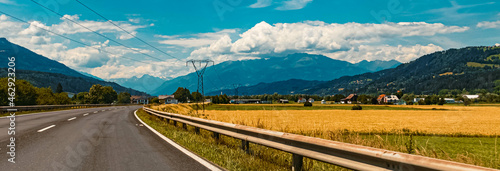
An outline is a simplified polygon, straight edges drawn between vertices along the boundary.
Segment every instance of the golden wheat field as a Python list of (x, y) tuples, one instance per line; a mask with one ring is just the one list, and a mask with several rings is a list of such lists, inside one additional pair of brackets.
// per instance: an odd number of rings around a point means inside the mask
[[(437, 134), (446, 135), (450, 134), (465, 135), (500, 135), (500, 106), (410, 106), (413, 108), (432, 109), (430, 108), (449, 109), (447, 110), (363, 110), (359, 111), (349, 110), (207, 110), (201, 117), (219, 121), (245, 125), (286, 132), (311, 131), (332, 131), (347, 130), (357, 132), (392, 132), (406, 130), (428, 134)], [(193, 114), (192, 109), (186, 105), (174, 105), (169, 107), (183, 114)], [(154, 107), (160, 109), (163, 107)]]

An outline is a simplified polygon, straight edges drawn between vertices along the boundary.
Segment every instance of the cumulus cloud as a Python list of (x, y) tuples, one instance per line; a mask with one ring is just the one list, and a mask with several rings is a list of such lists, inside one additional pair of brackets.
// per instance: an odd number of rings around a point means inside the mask
[[(241, 34), (239, 39), (233, 42), (229, 36), (224, 36), (209, 46), (200, 48), (191, 53), (191, 58), (199, 58), (206, 56), (216, 58), (220, 55), (233, 55), (233, 58), (266, 55), (280, 55), (301, 52), (311, 52), (327, 54), (333, 54), (334, 52), (345, 51), (376, 50), (381, 48), (373, 47), (370, 49), (367, 47), (383, 44), (384, 40), (416, 36), (433, 36), (437, 34), (445, 34), (450, 33), (463, 32), (469, 29), (468, 27), (448, 26), (438, 23), (412, 22), (373, 24), (347, 23), (345, 24), (329, 24), (319, 21), (309, 21), (298, 23), (279, 23), (272, 25), (265, 22), (258, 23), (252, 28)], [(438, 50), (441, 48), (434, 45), (423, 46), (419, 45), (414, 47), (407, 47), (416, 50), (420, 48)], [(392, 56), (391, 59), (397, 59), (405, 62), (413, 58), (410, 56)], [(344, 56), (343, 60), (356, 61), (356, 59)], [(404, 49), (408, 52), (412, 52), (410, 49)], [(404, 47), (394, 48), (401, 49)], [(422, 50), (426, 52), (430, 51)]]
[(257, 0), (257, 2), (249, 6), (251, 8), (261, 8), (270, 6), (272, 4), (272, 0)]
[(488, 29), (493, 28), (500, 28), (500, 20), (496, 21), (491, 21), (493, 22), (486, 21), (480, 22), (476, 25), (477, 26), (475, 27)]
[(155, 62), (155, 64), (125, 65), (119, 64), (109, 65), (105, 65), (87, 70), (86, 72), (99, 77), (107, 80), (111, 79), (120, 78), (129, 78), (135, 76), (141, 76), (147, 74), (158, 77), (163, 77), (168, 76), (175, 77), (185, 75), (189, 73), (189, 68), (185, 67), (185, 63), (172, 59), (161, 62)]
[(227, 35), (236, 33), (238, 31), (235, 29), (225, 29), (220, 31), (208, 33), (200, 33), (196, 34), (188, 35), (188, 37), (182, 37), (179, 35), (172, 36), (162, 35), (158, 35), (155, 37), (159, 37), (167, 39), (159, 41), (159, 43), (163, 44), (180, 46), (185, 47), (199, 47), (209, 45), (212, 43), (216, 42), (218, 40), (222, 37), (227, 36)]

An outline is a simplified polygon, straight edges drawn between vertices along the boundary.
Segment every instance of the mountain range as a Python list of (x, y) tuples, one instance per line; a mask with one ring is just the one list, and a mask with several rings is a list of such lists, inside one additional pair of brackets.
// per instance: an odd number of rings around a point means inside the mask
[[(244, 86), (261, 85), (278, 81), (284, 81), (292, 79), (314, 81), (326, 81), (346, 76), (350, 76), (379, 70), (397, 66), (400, 63), (396, 61), (374, 61), (370, 62), (366, 61), (358, 64), (354, 64), (344, 61), (332, 59), (326, 56), (300, 53), (279, 57), (271, 57), (251, 60), (231, 61), (223, 62), (213, 66), (207, 67), (204, 76), (204, 88), (206, 92), (220, 91), (224, 89), (232, 89), (233, 84), (240, 84)], [(191, 73), (184, 76), (181, 76), (165, 82), (150, 93), (154, 95), (171, 94), (176, 91), (178, 87), (184, 87), (196, 92), (197, 87), (197, 77), (196, 73)]]
[(169, 80), (173, 78), (162, 78), (156, 77), (146, 74), (145, 75), (138, 77), (134, 76), (130, 78), (123, 78), (109, 79), (109, 81), (115, 82), (125, 87), (132, 88), (137, 90), (146, 92), (150, 92), (154, 90), (164, 83), (164, 82)]
[[(16, 79), (23, 79), (28, 81), (36, 87), (50, 87), (54, 90), (59, 82), (63, 86), (63, 91), (75, 93), (88, 91), (93, 84), (100, 84), (106, 86), (110, 86), (118, 92), (128, 92), (133, 95), (147, 95), (146, 93), (129, 88), (126, 88), (114, 82), (109, 82), (86, 76), (87, 74), (83, 74), (70, 68), (63, 64), (56, 61), (35, 53), (21, 46), (12, 43), (4, 38), (0, 38), (0, 63), (7, 64), (8, 62), (8, 57), (15, 57), (16, 59), (15, 65), (16, 71)], [(0, 75), (7, 76), (7, 69), (0, 69)]]

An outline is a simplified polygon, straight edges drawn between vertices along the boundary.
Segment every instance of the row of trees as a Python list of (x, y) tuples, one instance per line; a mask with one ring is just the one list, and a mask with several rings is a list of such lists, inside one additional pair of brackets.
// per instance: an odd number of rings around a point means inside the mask
[[(17, 79), (15, 83), (15, 91), (16, 93), (14, 103), (19, 106), (24, 105), (51, 105), (72, 104), (76, 103), (81, 104), (108, 104), (116, 102), (125, 104), (126, 103), (130, 103), (130, 99), (131, 95), (127, 92), (123, 92), (118, 94), (112, 87), (108, 86), (103, 86), (98, 84), (94, 85), (90, 88), (88, 92), (82, 92), (75, 95), (71, 98), (68, 97), (68, 93), (64, 92), (61, 83), (57, 85), (55, 92), (54, 93), (50, 87), (44, 88), (38, 88), (29, 83), (28, 81), (24, 80)], [(0, 105), (5, 106), (9, 104), (8, 98), (8, 78), (0, 78), (0, 97), (6, 97), (4, 98), (0, 98)]]
[[(15, 84), (15, 105), (19, 106), (24, 105), (51, 105), (70, 104), (71, 100), (68, 96), (68, 94), (62, 91), (62, 86), (60, 87), (60, 91), (53, 92), (51, 88), (38, 88), (31, 85), (28, 81), (16, 79)], [(8, 78), (0, 78), (0, 98), (0, 105), (5, 106), (9, 104), (8, 98)], [(58, 86), (58, 91), (59, 89), (60, 83)]]

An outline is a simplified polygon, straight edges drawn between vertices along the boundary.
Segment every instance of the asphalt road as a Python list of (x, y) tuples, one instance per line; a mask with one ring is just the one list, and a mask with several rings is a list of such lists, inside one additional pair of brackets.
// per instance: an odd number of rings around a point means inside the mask
[(94, 108), (47, 112), (29, 115), (21, 115), (16, 117), (15, 163), (8, 162), (9, 155), (7, 154), (11, 136), (7, 134), (10, 122), (8, 118), (0, 118), (0, 170), (5, 171), (14, 170), (18, 171), (35, 170), (103, 170), (108, 171), (121, 170), (187, 170), (191, 171), (208, 170), (206, 167), (169, 144), (140, 124), (132, 113), (141, 106), (130, 106), (126, 107), (110, 107)]

